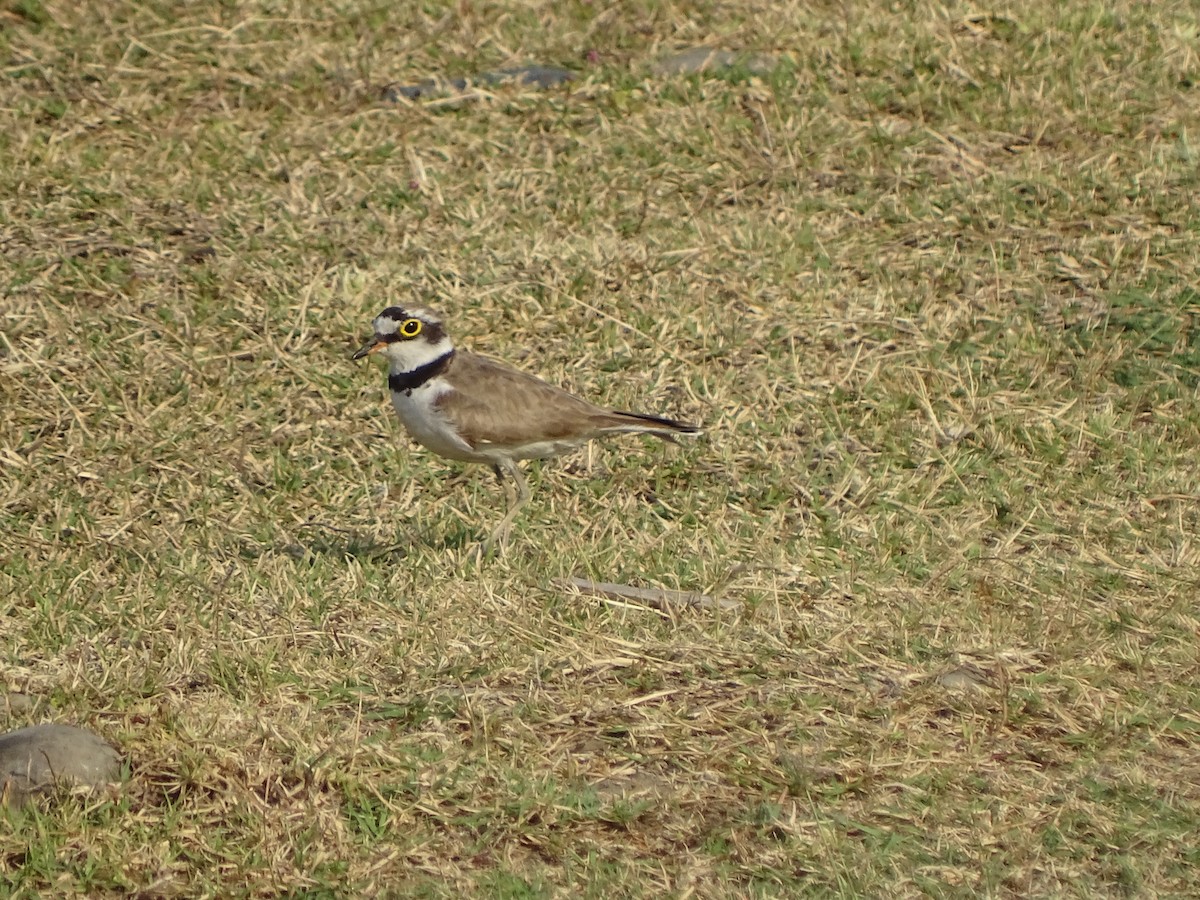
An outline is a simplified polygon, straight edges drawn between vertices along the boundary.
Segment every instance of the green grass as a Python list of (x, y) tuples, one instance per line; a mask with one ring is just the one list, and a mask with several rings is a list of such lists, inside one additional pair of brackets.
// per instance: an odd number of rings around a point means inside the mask
[[(2, 729), (50, 719), (88, 725), (122, 748), (131, 774), (118, 791), (46, 801), (0, 824), (0, 867), (8, 895), (397, 896), (1183, 896), (1200, 891), (1194, 835), (1200, 822), (1195, 650), (1200, 480), (1200, 302), (1197, 298), (1197, 28), (1186, 5), (1072, 2), (988, 7), (916, 3), (787, 9), (787, 4), (242, 4), (7, 3), (0, 10), (0, 685), (39, 698)], [(391, 415), (380, 370), (348, 361), (379, 309), (410, 297), (443, 311), (458, 341), (611, 405), (703, 422), (707, 436), (680, 449), (631, 438), (528, 469), (534, 492), (505, 557), (477, 563), (473, 550), (503, 513), (503, 493), (484, 468), (459, 468), (407, 443)], [(591, 80), (567, 93), (499, 89), (479, 103), (382, 104), (381, 87), (529, 62), (576, 66)], [(561, 586), (569, 576), (717, 594), (745, 604), (738, 615), (611, 606)], [(654, 79), (653, 60), (717, 35), (725, 47), (782, 55), (778, 71)], [(974, 671), (979, 688), (948, 689), (938, 678)]]

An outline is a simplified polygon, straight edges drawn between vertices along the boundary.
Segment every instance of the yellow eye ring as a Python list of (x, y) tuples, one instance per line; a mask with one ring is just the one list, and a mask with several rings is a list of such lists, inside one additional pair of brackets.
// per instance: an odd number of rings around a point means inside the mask
[(401, 335), (407, 338), (412, 338), (417, 336), (422, 330), (423, 324), (419, 319), (411, 318), (404, 321), (400, 328)]

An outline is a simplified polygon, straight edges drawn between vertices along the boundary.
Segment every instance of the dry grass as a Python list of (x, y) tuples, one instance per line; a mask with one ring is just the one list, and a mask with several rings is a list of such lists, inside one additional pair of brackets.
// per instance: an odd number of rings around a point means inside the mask
[[(31, 811), (2, 827), (0, 861), (11, 895), (274, 896), (422, 895), (1184, 895), (1200, 891), (1197, 685), (1200, 313), (1196, 149), (1200, 43), (1191, 6), (1163, 3), (854, 4), (657, 4), (305, 4), (93, 4), (19, 0), (0, 7), (0, 534), (0, 620), (4, 685), (42, 698), (10, 727), (45, 718), (91, 725), (128, 753), (131, 777), (119, 794)], [(630, 439), (534, 470), (535, 494), (505, 559), (474, 565), (470, 551), (503, 511), (502, 494), (483, 469), (460, 470), (400, 441), (379, 370), (347, 362), (375, 311), (415, 293), (448, 313), (461, 341), (615, 405), (703, 421), (709, 436), (682, 450)], [(479, 104), (384, 105), (378, 87), (534, 60), (586, 70), (573, 92), (499, 91)], [(561, 587), (571, 575), (740, 598), (739, 615), (620, 609)], [(787, 55), (775, 74), (656, 80), (644, 74), (656, 55), (704, 42)]]

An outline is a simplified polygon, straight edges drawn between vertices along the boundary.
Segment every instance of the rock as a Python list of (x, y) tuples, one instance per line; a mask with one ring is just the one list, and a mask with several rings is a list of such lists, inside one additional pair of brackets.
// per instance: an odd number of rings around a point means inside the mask
[(116, 750), (98, 736), (84, 729), (61, 724), (41, 724), (20, 729), (0, 736), (0, 796), (10, 805), (24, 804), (32, 793), (48, 790), (61, 783), (94, 787), (118, 779), (120, 768), (120, 757)]

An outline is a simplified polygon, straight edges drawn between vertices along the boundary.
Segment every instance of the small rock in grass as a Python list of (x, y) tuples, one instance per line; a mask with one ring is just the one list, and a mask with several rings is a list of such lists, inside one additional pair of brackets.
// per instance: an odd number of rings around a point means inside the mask
[(0, 736), (0, 795), (9, 806), (23, 805), (33, 793), (49, 790), (57, 784), (70, 784), (94, 787), (118, 779), (120, 768), (120, 757), (116, 750), (98, 736), (84, 729), (61, 724), (41, 724), (20, 729)]

